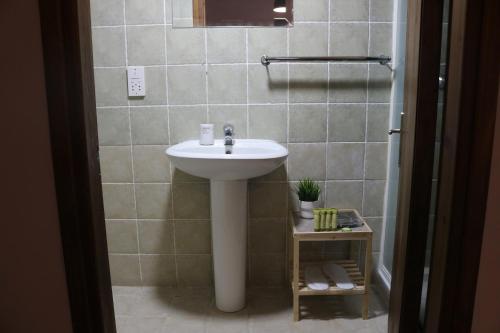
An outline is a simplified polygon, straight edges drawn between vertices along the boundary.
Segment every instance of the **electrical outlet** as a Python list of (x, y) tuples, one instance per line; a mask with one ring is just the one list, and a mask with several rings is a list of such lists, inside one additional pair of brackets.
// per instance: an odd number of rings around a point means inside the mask
[(128, 97), (144, 97), (146, 94), (144, 67), (142, 66), (130, 66), (127, 68), (128, 88)]

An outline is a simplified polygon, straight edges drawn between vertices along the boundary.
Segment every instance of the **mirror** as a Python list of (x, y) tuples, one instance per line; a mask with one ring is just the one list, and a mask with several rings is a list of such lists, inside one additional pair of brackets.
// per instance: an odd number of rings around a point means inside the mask
[(235, 27), (248, 26), (283, 26), (287, 27), (293, 25), (293, 0), (173, 0), (172, 17), (173, 27), (223, 27), (231, 26)]

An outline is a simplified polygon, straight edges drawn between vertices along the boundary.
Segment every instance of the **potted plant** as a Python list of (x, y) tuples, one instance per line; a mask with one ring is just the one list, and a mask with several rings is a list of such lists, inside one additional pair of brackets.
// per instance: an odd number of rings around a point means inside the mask
[(301, 217), (311, 219), (313, 218), (313, 213), (314, 203), (318, 201), (321, 190), (319, 185), (315, 182), (309, 178), (303, 178), (299, 183), (296, 189), (300, 202), (300, 213)]

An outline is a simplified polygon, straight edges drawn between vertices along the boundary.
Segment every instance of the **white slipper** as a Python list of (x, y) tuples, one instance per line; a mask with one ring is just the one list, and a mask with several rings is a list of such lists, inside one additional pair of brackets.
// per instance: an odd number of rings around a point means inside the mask
[(323, 271), (329, 276), (331, 280), (335, 281), (337, 287), (341, 289), (353, 289), (354, 285), (348, 275), (346, 270), (342, 267), (332, 262), (323, 264)]
[(313, 290), (324, 290), (328, 289), (329, 285), (327, 280), (325, 276), (324, 276), (320, 267), (316, 266), (307, 266), (305, 269), (305, 281), (308, 287)]

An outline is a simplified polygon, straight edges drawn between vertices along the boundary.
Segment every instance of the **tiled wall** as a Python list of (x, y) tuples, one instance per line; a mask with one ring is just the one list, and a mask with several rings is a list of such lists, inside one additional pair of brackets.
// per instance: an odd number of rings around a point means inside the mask
[[(199, 123), (216, 123), (217, 136), (221, 138), (223, 122), (235, 124), (236, 138), (254, 138), (273, 139), (287, 146), (291, 154), (286, 165), (270, 175), (251, 180), (249, 186), (249, 282), (255, 285), (278, 285), (283, 283), (285, 274), (285, 237), (287, 210), (296, 205), (296, 200), (290, 188), (300, 179), (307, 176), (319, 181), (323, 189), (321, 203), (328, 206), (357, 208), (376, 231), (374, 250), (378, 253), (386, 171), (387, 134), (392, 73), (387, 68), (376, 64), (353, 63), (273, 64), (267, 69), (260, 64), (261, 55), (378, 55), (391, 53), (392, 5), (391, 0), (295, 0), (295, 28), (259, 28), (171, 29), (171, 0), (92, 0), (94, 62), (102, 177), (112, 279), (118, 285), (156, 285), (205, 286), (211, 284), (212, 276), (210, 225), (209, 184), (207, 180), (193, 177), (174, 169), (163, 152), (169, 145), (197, 137)], [(147, 96), (143, 99), (127, 98), (126, 65), (146, 66)], [(322, 251), (339, 252), (339, 248), (323, 248)]]

